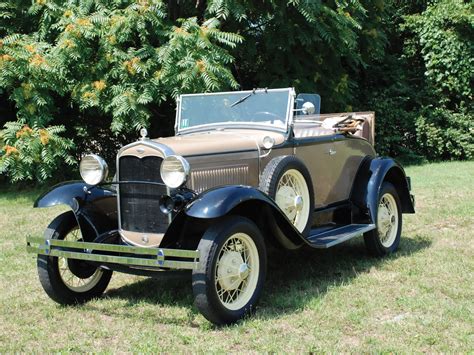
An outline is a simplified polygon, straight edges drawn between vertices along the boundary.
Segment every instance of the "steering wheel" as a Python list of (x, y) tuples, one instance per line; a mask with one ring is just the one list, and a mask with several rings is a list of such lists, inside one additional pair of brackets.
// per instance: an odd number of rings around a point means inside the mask
[(280, 116), (271, 112), (265, 111), (258, 111), (260, 112), (256, 112), (255, 115), (264, 115), (274, 117), (269, 121), (273, 124), (275, 120), (282, 120)]

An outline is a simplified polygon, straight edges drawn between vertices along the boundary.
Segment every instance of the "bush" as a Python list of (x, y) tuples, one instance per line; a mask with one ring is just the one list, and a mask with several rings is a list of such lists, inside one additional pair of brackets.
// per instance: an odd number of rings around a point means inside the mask
[[(72, 106), (82, 113), (96, 114), (97, 119), (105, 118), (112, 134), (131, 132), (148, 125), (154, 109), (167, 98), (175, 98), (180, 92), (211, 91), (238, 86), (229, 68), (233, 58), (227, 50), (243, 40), (238, 34), (219, 31), (220, 22), (212, 17), (200, 23), (193, 17), (173, 22), (167, 17), (166, 7), (161, 0), (127, 1), (57, 1), (43, 0), (33, 2), (27, 12), (15, 11), (20, 6), (13, 1), (9, 2), (7, 17), (14, 18), (20, 13), (31, 20), (28, 34), (7, 32), (0, 42), (0, 93), (6, 92), (10, 99), (15, 102), (18, 123), (8, 122), (2, 134), (6, 149), (1, 159), (2, 173), (9, 175), (13, 181), (27, 179), (43, 180), (51, 176), (56, 167), (67, 157), (66, 162), (72, 162), (72, 144), (63, 136), (64, 127), (45, 128), (54, 121), (60, 108)], [(38, 132), (51, 132), (51, 142), (40, 147), (36, 136)], [(48, 152), (46, 166), (41, 168), (38, 159), (39, 150)], [(76, 130), (76, 140), (88, 135), (85, 124)], [(25, 123), (34, 133), (15, 138)], [(92, 143), (100, 137), (88, 136)], [(6, 27), (1, 23), (0, 30)]]
[(416, 118), (416, 124), (417, 140), (421, 154), (430, 160), (474, 159), (474, 117), (468, 114), (452, 112), (448, 109), (428, 107)]
[(467, 3), (461, 0), (442, 0), (433, 2), (423, 13), (407, 16), (403, 27), (415, 35), (414, 45), (423, 58), (425, 69), (424, 74), (427, 79), (427, 88), (432, 94), (438, 105), (449, 107), (457, 110), (461, 106), (467, 104), (472, 105), (474, 85), (474, 47), (472, 42), (474, 37), (474, 2)]
[(29, 180), (43, 181), (52, 176), (59, 166), (66, 164), (73, 165), (74, 161), (68, 152), (73, 146), (72, 141), (58, 135), (64, 132), (64, 127), (58, 126), (51, 126), (47, 128), (31, 127), (25, 124), (18, 122), (10, 122), (5, 125), (5, 129), (1, 133), (4, 144), (1, 148), (0, 153), (0, 173), (4, 173), (8, 172), (12, 181)]

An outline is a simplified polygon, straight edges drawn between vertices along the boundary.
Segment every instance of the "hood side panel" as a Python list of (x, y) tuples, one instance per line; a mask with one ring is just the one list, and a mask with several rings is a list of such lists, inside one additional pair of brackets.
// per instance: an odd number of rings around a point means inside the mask
[(191, 166), (191, 174), (187, 184), (187, 187), (197, 192), (201, 192), (216, 186), (231, 185), (237, 185), (258, 186), (259, 180), (258, 151), (254, 151), (238, 152), (234, 153), (186, 157)]

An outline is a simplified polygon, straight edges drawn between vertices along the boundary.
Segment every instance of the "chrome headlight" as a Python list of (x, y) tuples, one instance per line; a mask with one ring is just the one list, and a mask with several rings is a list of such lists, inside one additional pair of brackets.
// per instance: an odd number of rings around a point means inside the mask
[(99, 156), (94, 154), (90, 154), (83, 157), (80, 163), (80, 167), (79, 168), (82, 179), (89, 185), (96, 185), (102, 182), (107, 178), (108, 172), (108, 167), (106, 162)]
[(190, 169), (189, 163), (181, 156), (172, 155), (165, 158), (162, 163), (160, 169), (160, 174), (163, 181), (168, 187), (173, 188), (177, 188), (183, 185), (186, 181), (188, 177)]

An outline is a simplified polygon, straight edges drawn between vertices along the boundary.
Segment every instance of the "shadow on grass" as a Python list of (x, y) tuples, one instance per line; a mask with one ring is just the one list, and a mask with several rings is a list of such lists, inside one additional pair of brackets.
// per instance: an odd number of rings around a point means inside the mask
[[(270, 256), (267, 274), (267, 279), (256, 317), (264, 319), (274, 318), (303, 309), (309, 302), (313, 302), (317, 299), (322, 299), (329, 289), (349, 284), (360, 275), (394, 259), (411, 255), (430, 246), (432, 242), (417, 235), (412, 238), (403, 237), (398, 252), (386, 258), (375, 258), (367, 255), (362, 237), (327, 250), (303, 249), (296, 252), (274, 252)], [(166, 306), (188, 307), (190, 320), (199, 312), (192, 305), (193, 300), (191, 282), (191, 273), (187, 272), (164, 273), (159, 278), (150, 278), (114, 289), (108, 291), (105, 297), (122, 299), (127, 301), (125, 307), (135, 307), (141, 303), (147, 303)], [(167, 317), (158, 317), (157, 321), (168, 323), (183, 323), (183, 321), (174, 320)]]
[(272, 318), (304, 309), (305, 305), (318, 299), (322, 299), (329, 290), (349, 284), (360, 275), (400, 257), (409, 256), (429, 247), (432, 244), (430, 240), (417, 236), (411, 238), (403, 236), (398, 252), (386, 258), (375, 258), (367, 254), (362, 238), (358, 238), (327, 250), (305, 249), (301, 251), (280, 256), (279, 264), (271, 263), (268, 272), (266, 287), (263, 298), (260, 303), (260, 318)]

